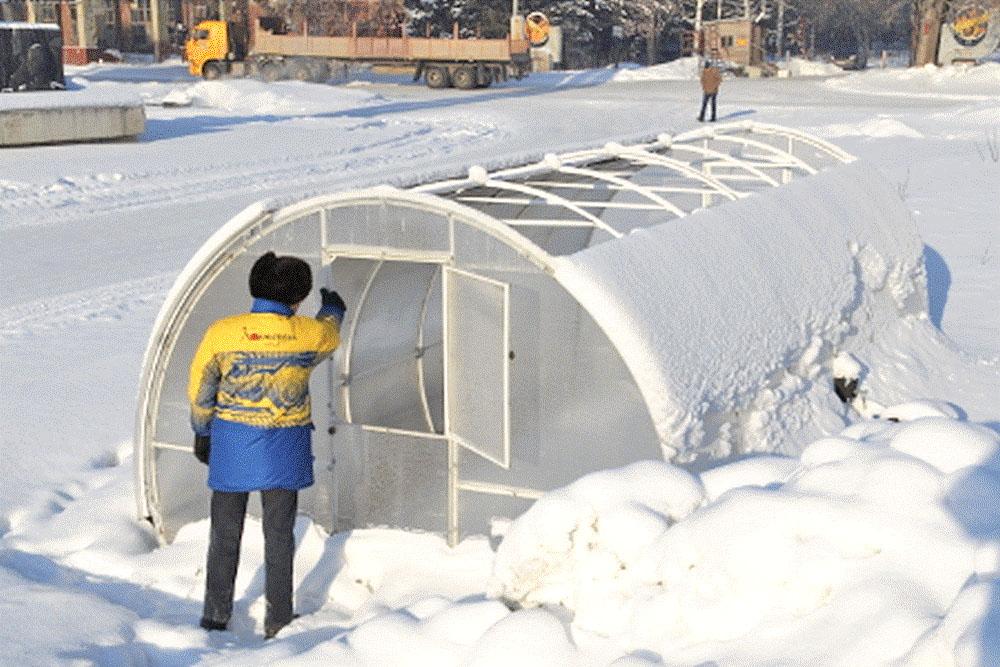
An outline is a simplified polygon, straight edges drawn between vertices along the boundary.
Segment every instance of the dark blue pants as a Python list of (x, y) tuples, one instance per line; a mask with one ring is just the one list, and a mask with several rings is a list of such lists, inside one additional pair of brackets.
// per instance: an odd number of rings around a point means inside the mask
[[(234, 587), (240, 554), (240, 545), (249, 493), (213, 491), (211, 501), (211, 522), (203, 619), (224, 625), (229, 623), (233, 605)], [(266, 606), (265, 629), (280, 628), (292, 621), (292, 579), (295, 544), (293, 528), (297, 511), (298, 492), (294, 490), (273, 489), (261, 491), (265, 548), (265, 584)]]
[(708, 103), (711, 101), (711, 121), (716, 121), (716, 103), (717, 93), (704, 93), (701, 109), (698, 119), (700, 121), (704, 121)]

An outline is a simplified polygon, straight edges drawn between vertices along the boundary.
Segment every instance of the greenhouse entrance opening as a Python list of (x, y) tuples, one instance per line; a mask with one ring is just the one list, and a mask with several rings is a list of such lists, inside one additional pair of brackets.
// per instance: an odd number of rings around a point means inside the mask
[[(340, 362), (330, 365), (330, 396), (339, 396), (345, 422), (333, 432), (334, 472), (339, 493), (338, 513), (356, 524), (360, 513), (370, 525), (405, 526), (421, 525), (457, 539), (459, 520), (458, 491), (510, 494), (485, 483), (458, 479), (459, 450), (469, 451), (506, 470), (510, 464), (510, 303), (508, 283), (444, 265), (437, 257), (395, 260), (337, 256), (330, 264), (332, 285), (359, 296), (343, 326)], [(345, 466), (341, 453), (353, 461)]]

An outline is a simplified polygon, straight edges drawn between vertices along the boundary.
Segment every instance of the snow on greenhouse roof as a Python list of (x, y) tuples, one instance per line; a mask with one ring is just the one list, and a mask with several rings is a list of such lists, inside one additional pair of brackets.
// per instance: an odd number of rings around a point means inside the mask
[[(538, 162), (492, 171), (476, 166), (470, 168), (467, 177), (430, 183), (412, 188), (414, 192), (433, 194), (471, 207), (518, 231), (551, 255), (571, 254), (607, 238), (620, 238), (634, 229), (685, 216), (723, 201), (735, 201), (763, 188), (776, 187), (800, 176), (814, 174), (826, 165), (852, 162), (854, 157), (826, 141), (794, 129), (748, 121), (701, 128), (675, 136), (660, 134), (655, 140), (628, 145), (612, 142), (602, 147), (559, 154), (547, 154)], [(578, 238), (576, 244), (546, 242), (544, 235), (567, 229), (583, 229), (599, 235), (595, 238)]]

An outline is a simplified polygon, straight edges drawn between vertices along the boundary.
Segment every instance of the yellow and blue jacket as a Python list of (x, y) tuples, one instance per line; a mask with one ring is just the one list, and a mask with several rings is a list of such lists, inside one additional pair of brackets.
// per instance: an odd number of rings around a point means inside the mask
[(314, 319), (297, 315), (283, 303), (255, 298), (251, 312), (218, 320), (209, 327), (196, 351), (191, 365), (188, 389), (192, 427), (197, 434), (211, 436), (208, 486), (217, 491), (249, 491), (278, 488), (301, 489), (313, 484), (309, 379), (313, 369), (336, 349), (339, 343), (339, 329), (344, 313), (333, 307), (323, 307)]

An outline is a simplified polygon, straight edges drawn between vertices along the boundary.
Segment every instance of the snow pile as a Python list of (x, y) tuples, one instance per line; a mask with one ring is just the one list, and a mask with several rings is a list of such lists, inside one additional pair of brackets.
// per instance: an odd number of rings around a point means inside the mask
[(827, 80), (824, 84), (841, 91), (947, 99), (981, 99), (994, 97), (1000, 93), (1000, 63), (986, 63), (977, 66), (967, 65), (936, 66), (929, 65), (919, 68), (872, 70)]
[(509, 527), (497, 557), (494, 573), (501, 586), (499, 593), (508, 601), (524, 607), (552, 603), (572, 609), (601, 609), (602, 602), (621, 595), (623, 586), (629, 587), (626, 566), (659, 540), (673, 523), (686, 517), (702, 502), (704, 491), (698, 481), (688, 473), (664, 463), (640, 462), (615, 471), (593, 473), (562, 489), (549, 493)]
[(172, 89), (163, 97), (162, 103), (169, 106), (191, 106), (228, 112), (258, 115), (302, 115), (337, 111), (370, 104), (380, 99), (378, 95), (361, 90), (296, 82), (280, 82), (268, 83), (247, 79), (242, 80), (204, 81), (191, 85)]
[(838, 123), (809, 129), (817, 134), (826, 138), (835, 138), (856, 136), (885, 139), (883, 138), (901, 137), (919, 139), (924, 138), (923, 134), (902, 122), (887, 115), (881, 114), (876, 117), (857, 123)]
[[(693, 664), (713, 660), (720, 664), (881, 664), (902, 659), (908, 664), (995, 664), (1000, 637), (983, 634), (980, 625), (989, 606), (990, 579), (1000, 564), (1000, 436), (981, 426), (932, 416), (900, 424), (886, 421), (864, 422), (809, 446), (798, 461), (769, 458), (739, 462), (704, 473), (703, 479), (716, 498), (695, 511), (701, 487), (679, 470), (663, 467), (628, 468), (591, 475), (545, 497), (512, 525), (496, 555), (493, 588), (502, 597), (526, 606), (564, 608), (571, 614), (574, 636), (604, 638), (624, 651), (652, 652), (668, 664)], [(659, 489), (659, 498), (650, 498), (649, 489)]]
[(829, 62), (807, 60), (803, 58), (795, 57), (787, 61), (783, 61), (778, 64), (781, 69), (787, 69), (791, 75), (796, 77), (813, 76), (827, 76), (843, 74), (843, 70), (839, 67)]
[(669, 62), (642, 68), (621, 70), (614, 75), (612, 81), (638, 81), (671, 80), (678, 81), (695, 80), (699, 79), (699, 58), (691, 56), (682, 58)]

